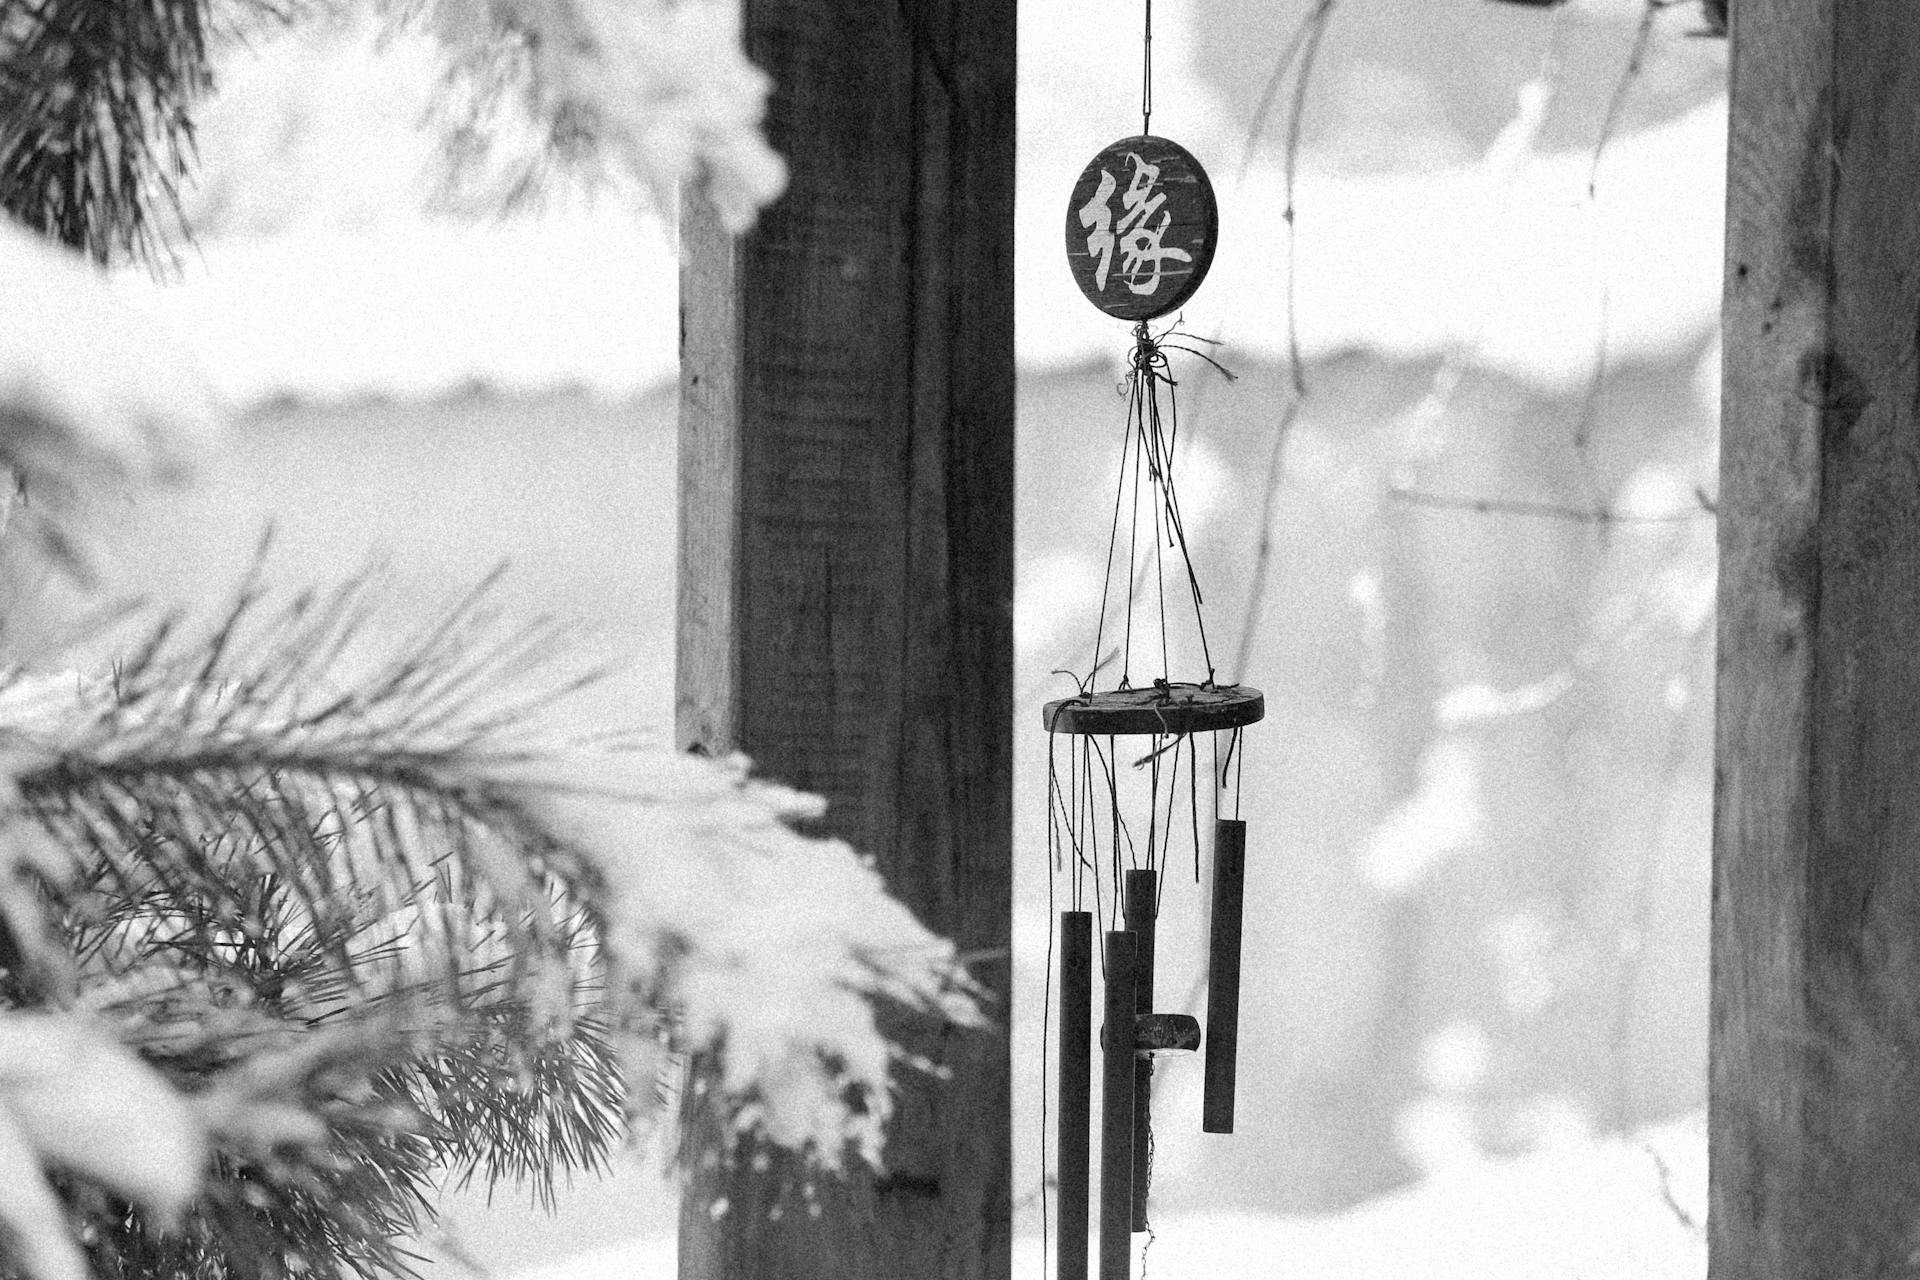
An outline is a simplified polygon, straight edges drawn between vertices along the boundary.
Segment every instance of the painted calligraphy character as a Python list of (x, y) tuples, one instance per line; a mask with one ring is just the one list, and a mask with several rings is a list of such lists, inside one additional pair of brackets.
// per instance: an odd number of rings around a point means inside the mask
[(1096, 194), (1077, 212), (1081, 227), (1091, 229), (1086, 241), (1088, 252), (1098, 257), (1099, 261), (1095, 276), (1096, 291), (1105, 291), (1115, 243), (1115, 236), (1112, 229), (1112, 215), (1108, 202), (1118, 185), (1114, 177), (1103, 169)]
[[(1152, 194), (1159, 177), (1159, 166), (1147, 164), (1138, 154), (1128, 153), (1135, 170), (1126, 191), (1122, 196), (1123, 214), (1117, 228), (1122, 258), (1121, 271), (1130, 291), (1141, 296), (1153, 294), (1160, 284), (1163, 261), (1191, 263), (1191, 254), (1181, 249), (1163, 246), (1162, 239), (1173, 219), (1170, 212), (1162, 213), (1157, 225), (1152, 224), (1152, 216), (1160, 211), (1166, 200), (1165, 194)], [(1152, 275), (1142, 283), (1142, 276), (1149, 269)], [(1104, 264), (1101, 285), (1104, 289)]]

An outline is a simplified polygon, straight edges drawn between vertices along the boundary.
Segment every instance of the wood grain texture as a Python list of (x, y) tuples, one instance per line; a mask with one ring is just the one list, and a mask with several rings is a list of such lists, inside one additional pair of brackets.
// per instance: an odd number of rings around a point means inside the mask
[(1718, 1280), (1833, 1280), (1910, 1274), (1920, 1212), (1920, 1073), (1914, 1063), (1920, 1020), (1920, 452), (1920, 142), (1920, 6), (1861, 0), (1744, 0), (1734, 7), (1722, 443), (1710, 1134), (1710, 1274)]
[[(728, 242), (696, 201), (684, 207), (680, 742), (688, 749), (747, 752), (759, 772), (828, 798), (823, 828), (873, 855), (895, 894), (977, 960), (970, 969), (1001, 1009), (994, 1031), (963, 1030), (896, 1016), (887, 1030), (949, 1076), (901, 1070), (884, 1176), (816, 1177), (790, 1158), (755, 1152), (697, 1171), (682, 1206), (681, 1275), (692, 1280), (971, 1280), (1010, 1273), (1010, 1053), (1005, 1034), (1011, 894), (1012, 294), (1013, 4), (873, 0), (748, 0), (747, 51), (776, 80), (767, 129), (792, 170), (791, 188), (746, 238)], [(713, 1142), (711, 1112), (694, 1108), (699, 1140)]]

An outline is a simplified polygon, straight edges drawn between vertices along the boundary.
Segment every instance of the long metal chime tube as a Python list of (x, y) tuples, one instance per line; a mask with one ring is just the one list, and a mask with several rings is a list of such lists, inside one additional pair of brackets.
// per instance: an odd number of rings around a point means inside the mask
[(1130, 1268), (1131, 1216), (1133, 1165), (1133, 1076), (1135, 1029), (1135, 935), (1126, 931), (1105, 932), (1106, 976), (1103, 1031), (1101, 1201), (1099, 1229), (1099, 1280), (1128, 1280)]
[[(1127, 870), (1124, 875), (1124, 921), (1135, 938), (1135, 1014), (1142, 1015), (1153, 1012), (1157, 902), (1157, 873), (1147, 870)], [(1147, 1211), (1150, 1174), (1150, 1113), (1153, 1058), (1137, 1053), (1133, 1064), (1133, 1171), (1130, 1219), (1132, 1232), (1139, 1233), (1148, 1230)]]
[(1215, 825), (1214, 858), (1206, 1015), (1202, 1129), (1210, 1133), (1233, 1133), (1245, 866), (1246, 823), (1236, 819), (1217, 819)]
[(1061, 1000), (1058, 1055), (1058, 1158), (1059, 1226), (1057, 1260), (1057, 1280), (1087, 1280), (1089, 1260), (1091, 1109), (1092, 980), (1093, 968), (1093, 914), (1085, 911), (1065, 911), (1060, 914), (1061, 954)]

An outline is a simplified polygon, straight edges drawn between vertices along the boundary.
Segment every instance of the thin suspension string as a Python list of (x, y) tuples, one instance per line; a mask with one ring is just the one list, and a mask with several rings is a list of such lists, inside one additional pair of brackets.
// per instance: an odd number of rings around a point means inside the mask
[[(1091, 690), (1102, 664), (1102, 647), (1104, 643), (1104, 627), (1112, 584), (1113, 565), (1118, 541), (1118, 521), (1123, 498), (1126, 490), (1126, 475), (1128, 448), (1132, 440), (1133, 424), (1133, 413), (1130, 405), (1124, 429), (1115, 501), (1110, 527), (1105, 570), (1103, 575), (1101, 601), (1096, 627), (1093, 656), (1087, 679), (1087, 687)], [(1130, 560), (1126, 571), (1131, 579), (1132, 567)], [(1123, 670), (1127, 662), (1123, 653), (1122, 660)]]
[[(1171, 664), (1169, 655), (1164, 556), (1164, 548), (1171, 536), (1171, 531), (1166, 526), (1166, 501), (1154, 503), (1154, 568), (1157, 598), (1161, 660), (1160, 680), (1164, 682), (1171, 679)], [(1170, 491), (1170, 475), (1160, 474), (1162, 495)], [(1143, 444), (1157, 452), (1157, 445), (1143, 434)], [(1157, 458), (1150, 467), (1150, 471), (1159, 471), (1161, 464)]]
[(1187, 737), (1188, 752), (1189, 804), (1192, 826), (1192, 845), (1194, 857), (1194, 881), (1197, 886), (1201, 881), (1200, 829), (1198, 815), (1197, 790), (1197, 745), (1190, 733)]
[(1053, 1007), (1053, 982), (1058, 926), (1056, 891), (1058, 844), (1054, 826), (1053, 804), (1057, 791), (1054, 767), (1054, 734), (1049, 733), (1049, 815), (1047, 897), (1048, 929), (1043, 992), (1043, 1015), (1041, 1031), (1040, 1138), (1039, 1186), (1042, 1223), (1041, 1243), (1042, 1255), (1042, 1274), (1048, 1274), (1048, 1243), (1052, 1236), (1050, 1221), (1047, 1171), (1049, 1158), (1049, 1088), (1051, 1081), (1051, 1050)]
[[(1136, 585), (1136, 567), (1138, 563), (1138, 550), (1141, 464), (1146, 453), (1146, 444), (1143, 431), (1140, 436), (1130, 434), (1132, 467), (1132, 499), (1129, 504), (1130, 526), (1127, 562), (1128, 569), (1127, 582), (1125, 641), (1121, 662), (1120, 689), (1130, 688), (1130, 667), (1132, 655), (1132, 632)], [(1130, 405), (1129, 428), (1139, 422), (1139, 388), (1136, 381)]]
[(1149, 370), (1153, 377), (1166, 382), (1170, 429), (1163, 434), (1157, 395), (1153, 399), (1151, 429), (1156, 440), (1164, 439), (1163, 449), (1165, 482), (1163, 490), (1168, 523), (1181, 553), (1189, 584), (1197, 632), (1207, 673), (1207, 683), (1211, 686), (1215, 677), (1202, 611), (1203, 595), (1187, 545), (1177, 492), (1173, 483), (1173, 459), (1179, 431), (1177, 384), (1169, 373), (1162, 372), (1166, 365), (1165, 355), (1160, 354), (1160, 369)]
[[(1098, 673), (1114, 655), (1104, 654), (1106, 623), (1110, 614), (1118, 614), (1119, 689), (1130, 689), (1134, 606), (1149, 587), (1145, 576), (1152, 571), (1159, 600), (1161, 680), (1170, 680), (1169, 617), (1165, 602), (1164, 549), (1177, 549), (1186, 578), (1196, 633), (1206, 671), (1205, 682), (1210, 688), (1217, 678), (1203, 612), (1204, 598), (1185, 533), (1184, 520), (1173, 480), (1174, 458), (1179, 430), (1177, 383), (1169, 372), (1164, 333), (1157, 340), (1144, 320), (1134, 326), (1135, 343), (1124, 384), (1127, 406), (1091, 664), (1081, 693), (1092, 693)], [(1152, 565), (1141, 562), (1142, 502), (1151, 502), (1155, 553)], [(1119, 524), (1123, 507), (1129, 516), (1123, 587), (1116, 587), (1114, 576), (1120, 560)], [(1205, 354), (1176, 343), (1172, 347), (1198, 355), (1230, 379), (1235, 376)], [(1160, 392), (1164, 382), (1167, 402), (1163, 413)], [(1113, 599), (1118, 591), (1124, 591), (1124, 601)]]
[[(1168, 415), (1172, 428), (1164, 432), (1165, 479), (1164, 494), (1168, 522), (1181, 554), (1188, 581), (1197, 635), (1200, 642), (1209, 686), (1214, 682), (1215, 674), (1202, 611), (1203, 595), (1188, 547), (1177, 492), (1172, 480), (1174, 453), (1179, 427), (1177, 385), (1170, 375), (1155, 371), (1154, 376), (1167, 384)], [(1164, 437), (1157, 396), (1152, 406), (1152, 430), (1156, 438)]]
[[(1244, 744), (1240, 744), (1241, 748), (1238, 754), (1233, 793), (1233, 801), (1234, 817), (1235, 821), (1240, 821), (1240, 808), (1244, 770), (1244, 761), (1246, 752)], [(1236, 743), (1239, 742), (1241, 731), (1236, 727), (1235, 734)]]
[(1145, 9), (1143, 33), (1142, 96), (1142, 135), (1151, 135), (1152, 93), (1152, 0), (1145, 0)]
[(1081, 808), (1083, 804), (1084, 779), (1077, 743), (1070, 739), (1068, 746), (1069, 778), (1071, 788), (1069, 826), (1075, 842), (1070, 887), (1072, 910), (1083, 910), (1083, 900), (1087, 855), (1083, 841), (1080, 837)]
[(1179, 793), (1178, 783), (1180, 774), (1180, 747), (1189, 734), (1173, 735), (1170, 745), (1171, 767), (1167, 790), (1167, 814), (1162, 851), (1163, 855), (1155, 885), (1155, 907), (1157, 916), (1164, 889), (1166, 874), (1173, 858), (1175, 843), (1174, 815), (1176, 810)]
[(1223, 782), (1221, 767), (1219, 743), (1219, 732), (1210, 733), (1212, 756), (1212, 769), (1210, 778), (1212, 797), (1212, 817), (1217, 824), (1220, 816), (1220, 793)]
[[(1069, 779), (1067, 794), (1063, 796), (1059, 789), (1055, 741), (1060, 735), (1049, 733), (1048, 830), (1049, 894), (1053, 892), (1053, 876), (1064, 867), (1069, 875), (1070, 910), (1082, 910), (1083, 872), (1087, 860), (1079, 816), (1082, 785), (1078, 760), (1070, 742), (1068, 746)], [(1072, 856), (1069, 862), (1066, 856), (1070, 849)]]
[[(1097, 915), (1099, 910), (1100, 878), (1099, 826), (1095, 819), (1094, 775), (1092, 761), (1092, 745), (1088, 738), (1082, 737), (1080, 743), (1080, 791), (1078, 807), (1079, 820), (1086, 835), (1081, 874), (1082, 894), (1086, 880), (1090, 877), (1093, 882), (1093, 909)], [(1086, 909), (1083, 900), (1080, 909)]]
[[(1149, 478), (1156, 494), (1156, 528), (1164, 522), (1166, 545), (1178, 548), (1187, 577), (1196, 630), (1210, 686), (1215, 676), (1203, 615), (1203, 596), (1186, 538), (1177, 493), (1173, 480), (1174, 452), (1179, 427), (1177, 383), (1168, 371), (1168, 360), (1161, 342), (1156, 341), (1145, 322), (1138, 323), (1135, 330), (1136, 345), (1132, 361), (1133, 402), (1139, 405), (1141, 442), (1149, 460)], [(1159, 393), (1162, 382), (1166, 385), (1168, 409), (1162, 416)], [(1162, 608), (1163, 650), (1165, 646), (1166, 619), (1163, 594)]]

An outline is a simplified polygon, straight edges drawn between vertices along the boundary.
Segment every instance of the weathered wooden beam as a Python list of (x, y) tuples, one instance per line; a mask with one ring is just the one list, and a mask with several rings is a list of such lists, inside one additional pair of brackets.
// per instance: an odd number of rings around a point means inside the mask
[(1710, 1274), (1717, 1280), (1836, 1280), (1911, 1274), (1920, 1205), (1920, 769), (1920, 199), (1920, 5), (1890, 0), (1741, 0), (1732, 7), (1732, 74), (1721, 483), (1710, 1142)]
[[(899, 1018), (889, 1031), (946, 1073), (901, 1070), (883, 1177), (818, 1178), (776, 1153), (698, 1168), (682, 1208), (680, 1274), (690, 1280), (888, 1280), (903, 1276), (990, 1280), (1010, 1274), (1010, 1052), (1006, 1038), (1011, 904), (1012, 287), (1014, 0), (747, 0), (744, 31), (749, 55), (775, 78), (768, 133), (791, 167), (791, 188), (747, 237), (730, 239), (696, 197), (683, 210), (678, 736), (686, 749), (747, 752), (759, 772), (828, 798), (824, 828), (873, 855), (893, 891), (973, 958), (997, 1031), (957, 1030)], [(695, 1103), (694, 1139), (716, 1144), (711, 1111)]]

